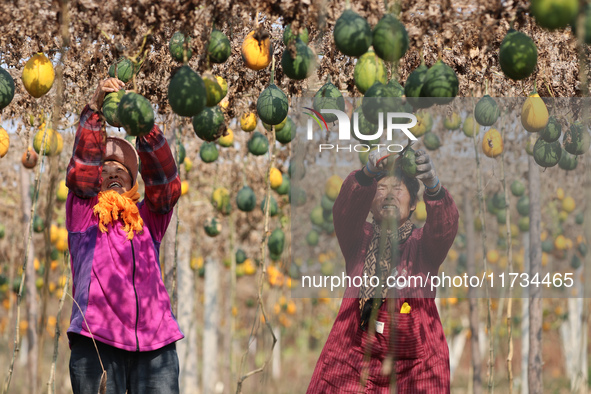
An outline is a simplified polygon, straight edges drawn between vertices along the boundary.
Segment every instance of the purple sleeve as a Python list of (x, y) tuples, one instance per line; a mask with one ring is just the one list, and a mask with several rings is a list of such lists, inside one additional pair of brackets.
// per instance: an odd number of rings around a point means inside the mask
[(156, 213), (149, 209), (148, 205), (144, 199), (139, 205), (139, 209), (140, 215), (144, 221), (144, 225), (148, 228), (153, 238), (154, 242), (160, 243), (164, 236), (172, 217), (174, 210), (171, 210), (164, 214)]
[(98, 197), (96, 196), (89, 198), (81, 198), (71, 191), (68, 194), (66, 205), (66, 229), (70, 232), (83, 232), (89, 227), (98, 223), (98, 218), (94, 215), (93, 210), (98, 201)]

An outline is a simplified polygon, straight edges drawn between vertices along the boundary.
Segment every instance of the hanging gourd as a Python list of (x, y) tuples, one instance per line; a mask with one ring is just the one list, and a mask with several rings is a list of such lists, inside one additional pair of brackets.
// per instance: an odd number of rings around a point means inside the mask
[(251, 32), (248, 34), (242, 44), (242, 57), (246, 66), (251, 69), (257, 71), (266, 68), (270, 63), (272, 59), (273, 48), (270, 39), (269, 33), (262, 28)]

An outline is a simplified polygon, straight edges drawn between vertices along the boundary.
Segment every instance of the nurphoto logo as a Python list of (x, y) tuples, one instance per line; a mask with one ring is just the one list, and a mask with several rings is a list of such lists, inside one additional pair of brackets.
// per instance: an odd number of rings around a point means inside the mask
[[(314, 140), (314, 120), (321, 130), (329, 130), (329, 127), (322, 114), (333, 114), (337, 117), (338, 127), (338, 140), (351, 140), (351, 120), (345, 112), (334, 109), (321, 109), (320, 112), (308, 107), (303, 107), (313, 113), (303, 112), (310, 117), (307, 124), (307, 140)], [(374, 141), (381, 138), (384, 132), (384, 113), (380, 112), (378, 115), (377, 131), (372, 134), (363, 134), (359, 129), (359, 113), (353, 112), (353, 133), (355, 138), (361, 142), (368, 141), (367, 144), (344, 145), (324, 144), (319, 144), (319, 151), (327, 150), (365, 152), (370, 150), (370, 146), (369, 141)], [(409, 113), (397, 112), (389, 112), (385, 114), (386, 122), (386, 140), (390, 143), (393, 139), (393, 130), (401, 131), (410, 140), (416, 141), (418, 139), (408, 130), (417, 124), (417, 119), (415, 115)], [(399, 144), (379, 144), (371, 143), (379, 150), (384, 148), (391, 152), (396, 153), (402, 151), (404, 147)], [(409, 119), (411, 122), (400, 123), (401, 119)]]

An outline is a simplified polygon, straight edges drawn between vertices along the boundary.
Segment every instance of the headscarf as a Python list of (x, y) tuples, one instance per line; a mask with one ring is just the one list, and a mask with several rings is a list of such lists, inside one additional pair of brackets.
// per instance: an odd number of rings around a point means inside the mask
[(134, 232), (141, 233), (143, 229), (143, 220), (139, 214), (139, 210), (136, 204), (140, 197), (138, 190), (138, 184), (136, 180), (135, 185), (128, 191), (121, 194), (114, 190), (108, 190), (100, 192), (98, 196), (98, 202), (94, 207), (94, 212), (99, 218), (99, 228), (102, 233), (108, 232), (108, 224), (112, 225), (120, 219), (125, 223), (123, 229), (128, 235), (128, 239), (132, 240), (134, 236)]
[[(394, 242), (398, 245), (406, 241), (410, 236), (415, 227), (411, 220), (406, 220), (398, 229), (397, 233), (393, 234), (390, 230), (384, 231), (386, 236), (384, 252), (379, 262), (380, 274), (380, 283), (384, 284), (387, 276), (390, 275), (392, 256), (392, 245)], [(373, 226), (373, 234), (364, 263), (363, 275), (367, 275), (368, 278), (375, 276), (378, 265), (378, 259), (380, 239), (382, 235), (382, 225), (374, 220), (372, 224)], [(363, 282), (359, 294), (359, 303), (361, 322), (361, 328), (364, 328), (369, 320), (374, 304), (373, 300), (375, 293), (375, 287), (369, 285), (365, 287)], [(381, 300), (376, 307), (378, 308), (382, 305), (386, 298), (389, 290), (388, 286), (383, 286), (380, 295)]]

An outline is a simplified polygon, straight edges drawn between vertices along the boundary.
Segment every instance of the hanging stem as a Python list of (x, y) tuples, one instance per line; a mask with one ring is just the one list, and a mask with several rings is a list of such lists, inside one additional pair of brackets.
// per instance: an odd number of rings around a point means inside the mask
[[(264, 225), (263, 238), (260, 245), (261, 265), (261, 272), (258, 279), (258, 306), (260, 307), (262, 316), (265, 324), (272, 336), (272, 344), (269, 353), (262, 366), (243, 375), (238, 379), (236, 394), (242, 393), (242, 384), (247, 378), (255, 374), (262, 372), (270, 361), (273, 354), (273, 350), (277, 341), (277, 339), (267, 316), (263, 300), (263, 285), (266, 275), (267, 264), (266, 261), (266, 247), (268, 238), (269, 228), (270, 192), (271, 194), (270, 179), (270, 170), (275, 166), (276, 152), (276, 139), (275, 126), (272, 126), (270, 149), (271, 149), (271, 159), (268, 164), (266, 175), (266, 199), (267, 203), (264, 212)], [(248, 347), (242, 357), (240, 371), (242, 370), (248, 353)], [(248, 339), (250, 344), (253, 334), (251, 331), (251, 338)], [(273, 63), (272, 74), (274, 71), (274, 58)], [(259, 317), (255, 315), (255, 320)]]
[[(504, 192), (506, 221), (507, 253), (508, 257), (507, 272), (512, 274), (513, 270), (513, 250), (511, 228), (511, 222), (510, 209), (508, 209), (509, 193), (509, 189), (507, 188), (506, 175), (504, 167), (505, 150), (501, 151), (501, 179)], [(508, 384), (509, 394), (513, 394), (513, 372), (512, 368), (513, 352), (512, 321), (512, 301), (513, 291), (512, 286), (509, 286), (509, 291), (507, 309), (507, 316), (506, 320), (508, 336), (508, 353), (506, 361), (507, 362)], [(503, 141), (505, 140), (506, 128), (506, 116), (503, 116), (503, 124), (501, 128), (501, 137)]]
[[(488, 273), (487, 258), (486, 260), (487, 251), (487, 247), (486, 243), (487, 239), (486, 232), (486, 222), (484, 212), (485, 201), (484, 200), (484, 192), (482, 188), (482, 177), (477, 140), (476, 139), (476, 121), (473, 122), (473, 131), (472, 135), (474, 147), (477, 172), (477, 189), (479, 212), (479, 216), (483, 227), (482, 232), (483, 264), (485, 273)], [(491, 301), (489, 294), (489, 284), (487, 280), (485, 288), (485, 293), (487, 300), (487, 327), (489, 342), (488, 376), (488, 390), (491, 394), (493, 390), (493, 368), (494, 354), (493, 337), (491, 329), (492, 322), (491, 319), (492, 312)], [(475, 111), (475, 106), (473, 102), (473, 114)]]
[(47, 390), (48, 394), (55, 394), (55, 375), (58, 352), (59, 338), (61, 334), (60, 326), (61, 314), (62, 310), (69, 286), (69, 284), (71, 277), (71, 272), (70, 267), (68, 263), (68, 256), (67, 252), (64, 256), (64, 264), (67, 270), (67, 276), (64, 284), (63, 289), (62, 295), (59, 301), (58, 310), (56, 317), (56, 321), (55, 334), (53, 354), (52, 362), (50, 370), (50, 375), (47, 384)]

